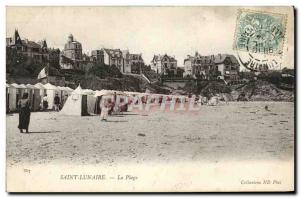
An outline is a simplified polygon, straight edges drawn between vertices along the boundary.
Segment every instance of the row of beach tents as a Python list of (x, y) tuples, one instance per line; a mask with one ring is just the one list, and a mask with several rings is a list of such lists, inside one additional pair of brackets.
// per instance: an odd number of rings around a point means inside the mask
[(68, 87), (62, 87), (53, 85), (49, 83), (46, 84), (38, 83), (34, 85), (29, 84), (25, 85), (26, 84), (19, 84), (13, 83), (11, 84), (6, 84), (6, 107), (8, 112), (12, 112), (17, 110), (17, 106), (18, 102), (22, 97), (24, 93), (28, 93), (31, 104), (31, 109), (34, 111), (38, 111), (41, 107), (42, 99), (47, 93), (48, 103), (48, 108), (49, 110), (53, 109), (54, 103), (54, 98), (57, 93), (58, 95), (61, 99), (65, 97), (66, 95), (69, 96), (74, 90)]
[[(74, 90), (68, 87), (62, 87), (53, 85), (49, 83), (46, 84), (38, 83), (34, 85), (28, 84), (27, 85), (21, 84), (11, 83), (13, 84), (6, 84), (6, 93), (7, 109), (12, 112), (17, 110), (17, 104), (22, 95), (27, 92), (29, 94), (29, 98), (31, 102), (31, 107), (32, 111), (37, 111), (41, 109), (42, 99), (47, 93), (48, 105), (48, 109), (51, 110), (54, 108), (54, 98), (57, 93), (60, 98), (64, 103), (62, 110), (61, 109), (60, 113), (66, 115), (88, 115), (95, 114), (99, 113), (99, 104), (102, 96), (108, 95), (112, 96), (115, 94), (117, 95), (147, 97), (151, 93), (131, 92), (127, 91), (107, 90), (100, 90), (82, 89), (80, 85)], [(150, 95), (165, 96), (170, 98), (174, 95), (152, 94)], [(188, 97), (185, 96), (187, 101)], [(216, 103), (216, 101), (213, 102)]]
[[(100, 106), (99, 106), (101, 99), (102, 96), (114, 96), (115, 94), (121, 96), (129, 97), (133, 97), (138, 96), (147, 100), (146, 98), (150, 95), (153, 96), (161, 97), (165, 97), (168, 99), (166, 100), (171, 100), (174, 95), (155, 94), (149, 93), (123, 91), (111, 90), (107, 90), (103, 89), (99, 91), (99, 90), (94, 91), (89, 89), (82, 89), (79, 85), (69, 96), (60, 113), (66, 115), (77, 115), (81, 116), (95, 114), (99, 114), (99, 110)], [(184, 97), (185, 101), (188, 101), (188, 96), (181, 96)], [(214, 104), (209, 104), (212, 105), (216, 105)], [(216, 101), (213, 102), (216, 103)]]
[(116, 95), (129, 96), (136, 96), (134, 95), (144, 96), (147, 94), (145, 93), (135, 92), (131, 92), (112, 90), (106, 90), (104, 89), (95, 91), (90, 89), (82, 89), (79, 85), (70, 95), (64, 105), (60, 113), (66, 115), (77, 115), (82, 116), (95, 114), (99, 114), (100, 102), (102, 96), (112, 96)]
[(95, 108), (97, 99), (104, 95), (114, 95), (115, 93), (118, 95), (140, 95), (145, 93), (133, 92), (123, 92), (115, 90), (100, 90), (83, 89), (79, 86), (74, 90), (69, 87), (63, 87), (54, 85), (49, 83), (45, 84), (39, 83), (33, 85), (31, 84), (19, 84), (15, 83), (9, 84), (6, 83), (6, 106), (7, 112), (15, 112), (18, 107), (18, 102), (22, 97), (24, 93), (28, 93), (31, 104), (31, 111), (39, 111), (42, 107), (42, 98), (47, 94), (48, 106), (48, 110), (53, 110), (54, 106), (54, 98), (57, 93), (62, 101), (67, 95), (66, 101), (63, 101), (64, 105), (61, 113), (69, 115), (82, 115), (95, 113)]

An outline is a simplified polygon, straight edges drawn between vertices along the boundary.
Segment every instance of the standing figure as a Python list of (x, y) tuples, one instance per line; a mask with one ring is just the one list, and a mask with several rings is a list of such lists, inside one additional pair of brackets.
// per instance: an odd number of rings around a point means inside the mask
[(23, 129), (27, 130), (26, 131), (26, 133), (28, 133), (28, 129), (30, 120), (30, 102), (28, 98), (28, 93), (24, 93), (22, 99), (18, 101), (19, 113), (19, 125), (18, 127), (20, 131), (20, 133), (23, 133)]
[(116, 92), (114, 92), (113, 99), (113, 101), (109, 104), (111, 107), (108, 113), (110, 114), (108, 115), (110, 115), (115, 112), (116, 109), (117, 111), (117, 104), (118, 106), (117, 101), (117, 96)]
[(108, 113), (111, 108), (111, 107), (110, 103), (106, 100), (104, 98), (104, 101), (102, 105), (101, 106), (100, 120), (103, 121), (107, 121)]
[(43, 110), (47, 110), (48, 108), (48, 101), (47, 94), (45, 94), (42, 100)]
[(54, 109), (55, 111), (59, 111), (60, 101), (60, 99), (57, 93), (56, 94), (54, 98)]

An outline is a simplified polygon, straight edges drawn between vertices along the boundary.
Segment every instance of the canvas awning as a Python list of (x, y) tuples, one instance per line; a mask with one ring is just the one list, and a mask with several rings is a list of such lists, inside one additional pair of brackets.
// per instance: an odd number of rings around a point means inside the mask
[(118, 95), (128, 95), (124, 92), (115, 90), (107, 90), (103, 89), (99, 91), (97, 91), (99, 90), (95, 91), (95, 95), (94, 95), (95, 97), (99, 96), (110, 95), (114, 95), (116, 93)]
[(69, 90), (65, 87), (57, 86), (57, 88), (61, 91), (67, 91)]
[(15, 83), (12, 83), (10, 87), (17, 88), (23, 88), (21, 86)]
[(94, 95), (95, 92), (93, 90), (89, 89), (85, 89), (84, 88), (83, 93), (90, 95)]
[(66, 89), (66, 91), (70, 92), (75, 91), (73, 89), (69, 87), (65, 87)]
[(30, 89), (37, 89), (34, 85), (28, 84), (25, 86)]
[(54, 90), (59, 90), (57, 87), (49, 83), (48, 83), (43, 86), (45, 89)]
[(139, 92), (132, 92), (126, 91), (123, 93), (130, 95), (139, 95), (141, 93)]
[(102, 90), (98, 91), (99, 90), (96, 91), (94, 96), (96, 97), (106, 95), (110, 95), (111, 93), (107, 90)]
[(43, 84), (42, 83), (38, 83), (34, 85), (35, 88), (40, 89), (45, 89)]
[(23, 84), (18, 85), (21, 87), (19, 88), (27, 89), (29, 87), (25, 87), (27, 86)]

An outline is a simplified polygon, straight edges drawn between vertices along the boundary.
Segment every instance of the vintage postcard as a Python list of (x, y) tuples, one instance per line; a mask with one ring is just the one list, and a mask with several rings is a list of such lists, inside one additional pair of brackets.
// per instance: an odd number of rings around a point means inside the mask
[(294, 6), (258, 7), (144, 6), (118, 6), (114, 7), (80, 6), (25, 6), (6, 6), (6, 191), (11, 192), (289, 192), (294, 191), (295, 133)]

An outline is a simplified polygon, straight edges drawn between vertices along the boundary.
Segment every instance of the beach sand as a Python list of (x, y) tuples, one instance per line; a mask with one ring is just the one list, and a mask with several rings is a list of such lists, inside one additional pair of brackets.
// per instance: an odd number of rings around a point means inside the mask
[[(284, 102), (232, 102), (227, 105), (223, 103), (217, 106), (202, 106), (197, 113), (152, 111), (148, 112), (127, 112), (122, 115), (110, 116), (107, 122), (101, 122), (99, 116), (89, 116), (85, 117), (61, 115), (57, 112), (33, 112), (31, 115), (30, 134), (21, 134), (18, 129), (18, 114), (7, 115), (7, 132), (7, 166), (11, 167), (23, 164), (50, 165), (60, 164), (89, 165), (97, 164), (106, 165), (120, 164), (125, 162), (132, 163), (162, 162), (164, 163), (201, 161), (205, 162), (240, 161), (258, 161), (262, 160), (275, 161), (293, 160), (294, 150), (294, 103)], [(269, 106), (269, 111), (264, 110), (265, 105)]]

